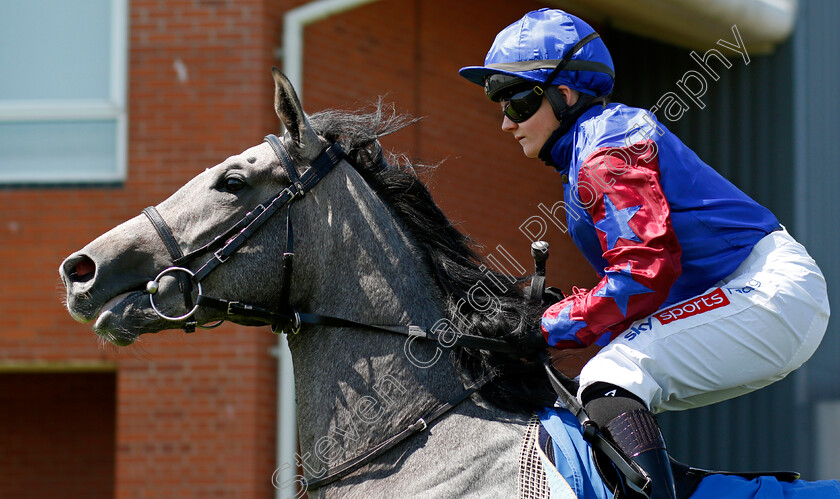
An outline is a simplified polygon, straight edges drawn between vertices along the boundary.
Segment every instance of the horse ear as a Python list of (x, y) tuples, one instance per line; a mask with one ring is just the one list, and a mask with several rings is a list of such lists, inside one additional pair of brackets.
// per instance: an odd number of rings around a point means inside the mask
[(323, 147), (321, 141), (310, 125), (301, 105), (298, 97), (290, 81), (278, 68), (272, 67), (272, 73), (275, 84), (275, 111), (283, 124), (290, 133), (296, 147), (303, 156), (309, 159), (313, 159), (319, 155)]

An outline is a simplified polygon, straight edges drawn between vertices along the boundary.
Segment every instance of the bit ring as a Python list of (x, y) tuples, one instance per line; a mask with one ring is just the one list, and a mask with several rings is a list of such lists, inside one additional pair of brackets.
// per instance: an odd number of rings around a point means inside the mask
[[(169, 267), (159, 273), (155, 279), (147, 284), (147, 289), (153, 288), (156, 292), (159, 287), (159, 281), (166, 274), (180, 271), (189, 274), (191, 281), (195, 274), (189, 269), (181, 267)], [(173, 321), (178, 321), (186, 319), (194, 315), (198, 307), (198, 303), (187, 313), (183, 315), (174, 317), (168, 316), (160, 311), (155, 304), (154, 297), (155, 293), (149, 293), (150, 302), (153, 309), (161, 318)], [(202, 296), (202, 290), (201, 283), (193, 281), (197, 286), (198, 290), (198, 297)], [(149, 286), (153, 284), (155, 286)]]

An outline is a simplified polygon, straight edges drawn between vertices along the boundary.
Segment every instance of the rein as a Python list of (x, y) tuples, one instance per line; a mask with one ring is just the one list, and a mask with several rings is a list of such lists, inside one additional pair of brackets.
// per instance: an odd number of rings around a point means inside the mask
[(486, 376), (475, 383), (448, 401), (437, 405), (433, 410), (390, 438), (378, 444), (359, 456), (326, 470), (323, 477), (314, 479), (303, 478), (303, 488), (308, 491), (317, 489), (341, 479), (362, 467), (370, 461), (384, 453), (411, 436), (426, 430), (429, 425), (472, 395), (486, 384), (492, 380), (492, 376)]
[[(246, 317), (259, 319), (271, 325), (273, 332), (298, 333), (303, 324), (331, 327), (348, 327), (389, 333), (436, 342), (447, 348), (464, 347), (513, 354), (519, 352), (517, 348), (501, 340), (460, 333), (452, 340), (443, 341), (437, 331), (424, 329), (414, 325), (378, 325), (359, 322), (344, 318), (299, 312), (290, 304), (290, 286), (294, 253), (294, 243), (291, 215), (291, 204), (301, 198), (347, 156), (338, 144), (331, 144), (312, 163), (310, 168), (301, 175), (284, 145), (275, 135), (267, 135), (264, 140), (271, 146), (290, 180), (290, 184), (266, 202), (258, 205), (233, 226), (204, 245), (186, 254), (181, 249), (170, 228), (154, 206), (142, 210), (164, 243), (173, 260), (173, 265), (160, 272), (154, 280), (148, 282), (146, 288), (153, 309), (161, 318), (175, 322), (184, 321), (182, 328), (187, 333), (194, 332), (196, 327), (210, 329), (218, 326), (231, 317)], [(238, 301), (209, 297), (202, 293), (201, 281), (214, 270), (224, 263), (260, 228), (285, 206), (287, 236), (283, 259), (283, 271), (279, 309), (271, 309)], [(313, 490), (341, 479), (362, 467), (388, 450), (415, 434), (423, 431), (432, 423), (493, 380), (492, 374), (481, 379), (448, 401), (441, 403), (401, 431), (358, 456), (326, 470), (324, 476), (310, 480), (305, 479), (307, 490)], [(188, 312), (179, 316), (168, 316), (160, 311), (154, 301), (162, 276), (174, 272)], [(213, 308), (224, 312), (224, 318), (211, 325), (200, 325), (194, 320), (190, 320), (200, 306)], [(213, 255), (193, 271), (185, 266), (199, 256), (212, 251)], [(194, 304), (192, 297), (193, 285), (198, 289)]]

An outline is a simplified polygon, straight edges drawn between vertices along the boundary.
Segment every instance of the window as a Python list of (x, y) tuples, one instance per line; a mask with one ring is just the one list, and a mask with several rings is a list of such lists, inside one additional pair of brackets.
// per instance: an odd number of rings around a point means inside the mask
[(92, 183), (124, 181), (126, 172), (126, 144), (127, 0), (86, 0), (82, 2), (69, 2), (65, 0), (28, 0), (0, 3), (0, 148), (0, 184)]

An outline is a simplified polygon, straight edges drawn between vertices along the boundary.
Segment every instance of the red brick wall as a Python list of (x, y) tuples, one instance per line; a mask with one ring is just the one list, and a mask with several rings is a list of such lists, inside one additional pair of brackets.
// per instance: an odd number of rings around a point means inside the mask
[[(446, 213), (481, 245), (484, 253), (499, 256), (496, 246), (501, 245), (523, 266), (532, 271), (528, 239), (517, 228), (531, 216), (540, 215), (537, 204), (552, 205), (563, 198), (559, 175), (539, 161), (525, 158), (513, 137), (501, 131), (501, 113), (497, 106), (486, 99), (481, 88), (458, 76), (458, 68), (481, 63), (496, 33), (528, 11), (544, 6), (540, 2), (492, 0), (437, 1), (419, 0), (382, 0), (312, 25), (305, 30), (305, 106), (309, 112), (330, 107), (356, 108), (374, 101), (381, 94), (400, 111), (424, 118), (420, 123), (382, 141), (385, 145), (428, 164), (443, 163), (428, 180), (436, 199)], [(594, 273), (566, 235), (552, 225), (546, 236), (552, 248), (548, 272), (549, 281), (566, 289), (574, 285), (592, 285)]]
[(111, 498), (114, 492), (116, 379), (113, 372), (99, 373), (0, 373), (0, 477), (0, 497), (6, 499), (60, 497), (68, 499)]
[[(124, 185), (113, 187), (0, 189), (0, 259), (0, 278), (9, 284), (0, 288), (4, 325), (0, 334), (0, 367), (13, 363), (117, 362), (116, 463), (111, 473), (117, 497), (269, 497), (275, 452), (276, 361), (268, 352), (277, 340), (268, 330), (225, 326), (214, 331), (187, 336), (179, 332), (167, 332), (143, 339), (129, 349), (101, 348), (88, 326), (74, 323), (61, 306), (62, 293), (56, 271), (62, 259), (111, 227), (139, 213), (144, 206), (158, 203), (195, 174), (260, 141), (266, 131), (278, 129), (271, 104), (273, 86), (269, 69), (274, 62), (272, 52), (278, 38), (276, 3), (259, 0), (134, 0), (130, 2), (129, 110), (129, 174)], [(187, 69), (188, 79), (180, 81), (174, 68), (177, 60)], [(37, 444), (37, 450), (47, 457), (61, 451)], [(60, 488), (39, 497), (60, 496)]]
[[(4, 326), (0, 332), (0, 368), (11, 363), (113, 363), (117, 364), (115, 488), (118, 497), (270, 497), (274, 466), (276, 365), (268, 350), (277, 340), (266, 330), (228, 326), (191, 335), (171, 331), (143, 338), (134, 346), (123, 350), (99, 346), (88, 325), (75, 324), (61, 307), (62, 290), (56, 272), (62, 259), (111, 227), (139, 213), (144, 206), (158, 203), (196, 173), (260, 141), (262, 136), (279, 128), (271, 106), (272, 85), (269, 68), (280, 63), (272, 55), (280, 41), (283, 10), (304, 1), (262, 0), (130, 0), (129, 119), (129, 163), (126, 184), (113, 187), (0, 188), (0, 304)], [(444, 162), (428, 180), (443, 210), (491, 254), (500, 244), (530, 271), (529, 240), (516, 229), (530, 216), (539, 214), (536, 203), (551, 205), (562, 197), (558, 175), (537, 161), (524, 159), (516, 142), (500, 130), (500, 110), (485, 99), (480, 89), (457, 76), (459, 66), (480, 63), (496, 32), (540, 3), (497, 0), (382, 0), (309, 26), (305, 32), (304, 102), (310, 112), (328, 107), (357, 108), (384, 94), (402, 111), (425, 117), (421, 123), (385, 140), (385, 145), (426, 163)], [(550, 229), (547, 239), (553, 244), (548, 278), (554, 285), (592, 284), (594, 275), (560, 230)], [(186, 67), (186, 80), (179, 79), (174, 65)]]

